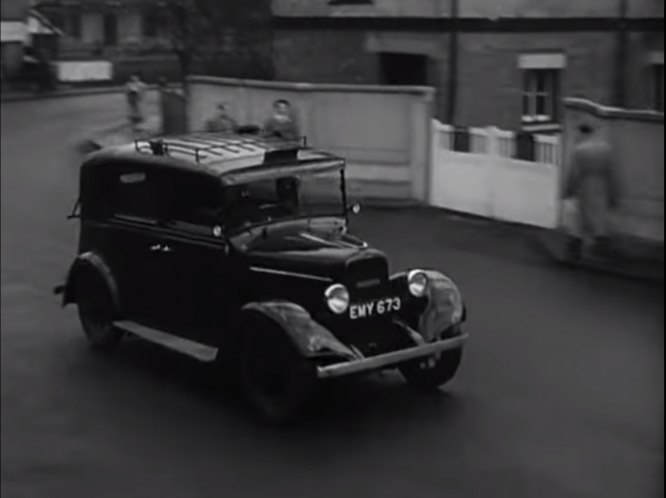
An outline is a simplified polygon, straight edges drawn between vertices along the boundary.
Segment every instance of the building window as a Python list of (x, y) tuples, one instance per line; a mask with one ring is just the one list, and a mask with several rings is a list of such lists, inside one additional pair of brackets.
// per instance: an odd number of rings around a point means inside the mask
[(57, 28), (64, 31), (66, 29), (65, 24), (65, 18), (61, 10), (50, 10), (46, 16), (51, 23)]
[(111, 13), (112, 14), (105, 14), (103, 19), (104, 33), (104, 44), (108, 46), (113, 46), (117, 45), (118, 37), (118, 31), (117, 18), (115, 14)]
[(652, 65), (652, 74), (653, 96), (653, 108), (658, 111), (663, 112), (664, 110), (664, 63), (660, 64), (656, 64)]
[(396, 53), (380, 53), (381, 84), (392, 85), (422, 86), (428, 84), (428, 57), (424, 55)]
[(531, 53), (518, 56), (518, 66), (522, 73), (522, 122), (524, 127), (556, 126), (559, 119), (560, 95), (560, 84), (563, 71), (567, 63), (566, 55), (562, 53)]
[(558, 122), (559, 91), (560, 69), (525, 69), (523, 75), (523, 90), (522, 121), (524, 125), (539, 124), (549, 124)]
[(69, 35), (75, 38), (81, 38), (81, 23), (82, 25), (81, 12), (77, 9), (72, 9), (69, 13), (69, 27), (68, 31)]
[(159, 29), (160, 21), (158, 13), (154, 10), (151, 9), (150, 11), (144, 11), (142, 18), (142, 26), (143, 36), (147, 38), (156, 38), (159, 33)]

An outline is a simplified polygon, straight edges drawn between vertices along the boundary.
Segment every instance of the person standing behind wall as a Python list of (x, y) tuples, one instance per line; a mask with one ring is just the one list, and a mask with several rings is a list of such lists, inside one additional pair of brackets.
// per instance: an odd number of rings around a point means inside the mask
[(270, 138), (280, 138), (286, 140), (299, 140), (301, 137), (298, 124), (292, 110), (291, 105), (286, 99), (279, 99), (274, 102), (272, 108), (272, 114), (265, 122), (263, 128), (263, 135)]
[(133, 74), (126, 85), (126, 94), (128, 105), (128, 115), (131, 126), (134, 130), (144, 119), (142, 113), (141, 104), (146, 85), (141, 80), (137, 74)]
[(585, 249), (591, 246), (592, 252), (600, 256), (608, 256), (609, 242), (609, 228), (612, 211), (619, 204), (619, 184), (611, 145), (590, 124), (581, 124), (578, 129), (578, 140), (572, 152), (570, 169), (565, 185), (563, 206), (564, 210), (565, 228), (568, 233), (567, 257), (572, 260), (580, 259)]
[(224, 102), (217, 105), (217, 114), (205, 122), (205, 131), (209, 132), (228, 133), (234, 133), (238, 128), (238, 124), (235, 119), (232, 118), (228, 111), (228, 107)]

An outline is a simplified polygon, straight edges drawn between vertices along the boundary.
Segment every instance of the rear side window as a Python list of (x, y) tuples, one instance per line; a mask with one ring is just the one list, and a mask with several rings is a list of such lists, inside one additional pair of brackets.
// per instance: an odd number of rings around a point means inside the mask
[(122, 164), (108, 165), (105, 170), (96, 172), (87, 183), (89, 195), (85, 204), (90, 206), (89, 212), (99, 217), (113, 217), (151, 223), (181, 223), (206, 227), (212, 227), (222, 223), (222, 206), (221, 185), (215, 178), (191, 172), (160, 168), (153, 169), (142, 165)]
[(141, 168), (121, 167), (113, 172), (109, 187), (109, 205), (114, 216), (135, 219), (141, 221), (155, 222), (162, 219), (166, 200), (164, 186), (159, 174), (153, 171), (147, 171)]

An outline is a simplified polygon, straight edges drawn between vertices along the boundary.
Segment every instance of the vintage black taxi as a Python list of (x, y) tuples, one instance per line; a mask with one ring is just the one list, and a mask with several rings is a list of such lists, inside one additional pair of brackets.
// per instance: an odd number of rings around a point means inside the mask
[(76, 303), (83, 330), (93, 348), (109, 352), (129, 333), (227, 367), (221, 371), (236, 373), (251, 405), (269, 421), (289, 421), (301, 414), (319, 380), (397, 367), (409, 384), (422, 388), (435, 388), (455, 377), (467, 336), (460, 327), (467, 316), (461, 293), (452, 280), (438, 271), (415, 268), (390, 275), (386, 255), (348, 232), (349, 218), (359, 207), (347, 205), (344, 158), (306, 147), (304, 143), (265, 139), (252, 135), (227, 135), (204, 133), (160, 138), (109, 147), (87, 156), (80, 168), (79, 200), (70, 216), (80, 221), (78, 252), (62, 285), (56, 287), (65, 304)]

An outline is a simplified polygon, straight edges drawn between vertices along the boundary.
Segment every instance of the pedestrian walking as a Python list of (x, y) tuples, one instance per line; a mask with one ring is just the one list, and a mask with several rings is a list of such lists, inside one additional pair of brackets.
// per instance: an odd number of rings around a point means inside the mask
[(128, 115), (130, 123), (133, 129), (144, 120), (141, 105), (146, 86), (140, 79), (139, 75), (135, 74), (130, 77), (130, 79), (126, 85), (126, 94), (128, 106)]
[(273, 103), (271, 116), (265, 121), (263, 129), (264, 136), (274, 138), (280, 138), (286, 140), (299, 140), (301, 137), (299, 127), (295, 117), (292, 111), (291, 104), (286, 99), (279, 99)]
[(572, 152), (569, 174), (566, 180), (564, 192), (565, 227), (568, 232), (567, 256), (574, 260), (579, 259), (588, 247), (593, 253), (603, 257), (608, 256), (610, 219), (613, 210), (619, 204), (619, 186), (612, 148), (605, 138), (589, 124), (583, 124), (578, 129), (578, 140)]

